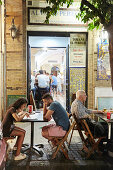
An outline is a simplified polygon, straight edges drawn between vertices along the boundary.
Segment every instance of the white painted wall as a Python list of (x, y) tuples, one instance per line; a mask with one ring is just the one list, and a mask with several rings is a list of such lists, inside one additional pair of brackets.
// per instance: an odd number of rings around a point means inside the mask
[(95, 107), (97, 107), (97, 97), (113, 97), (113, 92), (111, 87), (95, 87)]

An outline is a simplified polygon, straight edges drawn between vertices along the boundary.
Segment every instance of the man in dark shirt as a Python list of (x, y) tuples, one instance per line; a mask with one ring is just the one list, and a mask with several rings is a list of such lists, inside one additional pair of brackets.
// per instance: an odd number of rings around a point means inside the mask
[[(44, 126), (42, 129), (42, 136), (48, 139), (49, 140), (51, 140), (53, 136), (56, 136), (61, 137), (65, 135), (68, 130), (70, 125), (68, 116), (66, 111), (59, 102), (55, 101), (53, 101), (53, 99), (51, 95), (47, 93), (42, 97), (44, 105), (43, 110), (44, 119), (47, 119), (49, 122), (53, 116), (53, 118), (56, 124), (51, 124), (47, 126)], [(49, 106), (49, 109), (46, 108)]]

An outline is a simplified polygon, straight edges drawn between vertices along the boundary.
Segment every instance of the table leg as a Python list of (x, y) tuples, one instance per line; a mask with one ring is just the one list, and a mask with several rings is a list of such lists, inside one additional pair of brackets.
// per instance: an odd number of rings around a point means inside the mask
[(40, 150), (41, 149), (39, 148), (44, 146), (42, 144), (36, 145), (34, 147), (34, 122), (31, 122), (31, 148), (38, 152), (41, 156), (43, 156), (43, 152)]
[(31, 122), (31, 147), (33, 147), (34, 141), (34, 122)]

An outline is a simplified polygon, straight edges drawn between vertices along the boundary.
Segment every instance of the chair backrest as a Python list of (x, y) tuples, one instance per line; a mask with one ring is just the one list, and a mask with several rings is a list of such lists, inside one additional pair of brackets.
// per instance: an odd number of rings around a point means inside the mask
[(70, 123), (70, 127), (65, 136), (67, 135), (67, 138), (71, 130), (73, 130), (74, 127), (76, 123), (75, 121), (74, 121)]
[(64, 137), (62, 138), (64, 142), (65, 141), (66, 141), (68, 136), (71, 131), (71, 129), (72, 131), (76, 123), (75, 121), (74, 121), (70, 123), (70, 125), (69, 129), (66, 133)]
[(52, 158), (53, 160), (56, 156), (59, 150), (61, 149), (64, 155), (67, 159), (69, 159), (67, 149), (65, 145), (65, 140), (67, 143), (67, 140), (68, 136), (71, 131), (71, 129), (72, 131), (75, 125), (75, 121), (74, 121), (70, 123), (70, 125), (69, 129), (66, 133), (64, 137), (53, 137), (53, 138), (56, 143), (57, 148), (56, 149), (52, 156)]
[(30, 93), (30, 104), (33, 105), (33, 110), (37, 111), (36, 110), (36, 106), (35, 102), (32, 91)]

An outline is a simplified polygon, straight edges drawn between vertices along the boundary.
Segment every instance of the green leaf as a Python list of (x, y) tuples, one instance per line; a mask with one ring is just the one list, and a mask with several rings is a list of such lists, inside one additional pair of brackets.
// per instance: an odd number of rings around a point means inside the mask
[[(81, 0), (80, 12), (78, 13), (76, 17), (79, 19), (81, 18), (81, 20), (85, 23), (89, 22), (88, 26), (89, 26), (90, 29), (98, 28), (100, 24), (104, 24), (102, 25), (106, 26), (112, 23), (113, 23), (113, 19), (112, 21), (113, 15), (113, 0)], [(46, 0), (49, 5), (43, 10), (42, 11), (47, 15), (46, 19), (48, 23), (51, 16), (52, 15), (56, 15), (58, 10), (65, 4), (67, 5), (67, 7), (68, 9), (73, 2), (77, 3), (75, 2), (77, 1), (69, 0)]]

